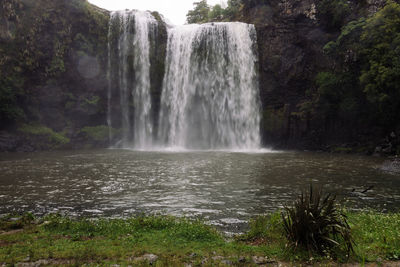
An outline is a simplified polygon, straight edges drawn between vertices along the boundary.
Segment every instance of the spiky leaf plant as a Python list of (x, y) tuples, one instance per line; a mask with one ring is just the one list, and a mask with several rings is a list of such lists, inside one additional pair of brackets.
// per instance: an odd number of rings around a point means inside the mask
[(336, 196), (329, 194), (324, 195), (321, 188), (316, 189), (311, 184), (307, 192), (303, 191), (295, 202), (293, 207), (285, 207), (282, 216), (285, 233), (290, 245), (296, 248), (300, 246), (308, 250), (309, 252), (314, 251), (320, 254), (332, 253), (334, 249), (344, 249), (348, 256), (353, 250), (353, 240), (351, 234), (351, 230), (346, 217), (339, 208), (336, 202)]

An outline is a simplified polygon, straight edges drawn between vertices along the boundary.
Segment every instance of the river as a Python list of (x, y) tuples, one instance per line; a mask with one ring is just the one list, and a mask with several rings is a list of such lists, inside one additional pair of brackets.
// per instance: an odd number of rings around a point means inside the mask
[[(32, 212), (38, 215), (55, 212), (59, 212), (71, 216), (108, 217), (123, 217), (140, 214), (168, 214), (202, 219), (227, 231), (238, 232), (248, 219), (255, 215), (275, 211), (292, 202), (301, 189), (311, 183), (323, 186), (326, 191), (336, 193), (339, 199), (352, 209), (371, 208), (380, 211), (398, 211), (400, 206), (400, 176), (383, 172), (378, 168), (384, 160), (380, 158), (346, 155), (304, 152), (274, 152), (266, 150), (251, 153), (214, 151), (182, 151), (178, 152), (166, 151), (138, 151), (105, 149), (103, 150), (0, 154), (0, 214), (15, 212)], [(375, 186), (365, 194), (359, 193), (370, 186)]]

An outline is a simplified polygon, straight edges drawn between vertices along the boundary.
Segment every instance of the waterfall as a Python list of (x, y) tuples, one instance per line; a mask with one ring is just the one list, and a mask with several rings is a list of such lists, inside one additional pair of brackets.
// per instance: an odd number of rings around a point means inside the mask
[(166, 67), (161, 100), (161, 106), (158, 137), (161, 144), (171, 147), (179, 147), (193, 149), (255, 149), (260, 147), (260, 106), (255, 49), (254, 45), (256, 37), (255, 26), (236, 22), (238, 23), (213, 23), (178, 26), (169, 30), (166, 61)]
[[(211, 23), (200, 25), (189, 25), (170, 27), (166, 36), (165, 24), (158, 22), (151, 13), (139, 11), (118, 11), (111, 13), (108, 37), (108, 112), (107, 119), (110, 131), (110, 140), (118, 143), (118, 147), (140, 149), (152, 149), (156, 147), (176, 147), (190, 149), (256, 149), (260, 147), (260, 102), (258, 90), (257, 61), (255, 44), (256, 34), (254, 26), (242, 23)], [(114, 129), (121, 129), (117, 140), (113, 137)], [(160, 31), (161, 23), (165, 34)]]
[[(151, 147), (153, 139), (153, 123), (151, 111), (150, 80), (150, 51), (151, 39), (154, 35), (157, 28), (157, 21), (149, 12), (137, 11), (116, 11), (111, 14), (109, 26), (108, 65), (108, 77), (109, 81), (108, 102), (108, 116), (107, 118), (110, 130), (116, 124), (120, 124), (122, 131), (122, 135), (121, 146), (130, 148), (143, 149)], [(120, 114), (120, 122), (114, 122), (115, 113)], [(119, 99), (119, 108), (115, 108), (118, 104), (114, 100)]]

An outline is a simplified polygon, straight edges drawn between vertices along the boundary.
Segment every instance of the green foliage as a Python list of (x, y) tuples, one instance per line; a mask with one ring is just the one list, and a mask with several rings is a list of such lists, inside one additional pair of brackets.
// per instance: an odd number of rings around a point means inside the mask
[[(300, 108), (306, 109), (309, 113), (314, 113), (318, 111), (319, 115), (326, 118), (335, 119), (340, 119), (345, 121), (353, 119), (359, 115), (360, 103), (358, 95), (357, 86), (354, 86), (354, 80), (351, 74), (347, 73), (321, 72), (317, 74), (315, 82), (317, 87), (317, 91), (310, 103), (305, 102)], [(317, 110), (310, 110), (311, 106), (317, 109)]]
[[(82, 133), (86, 134), (87, 137), (95, 141), (103, 142), (108, 140), (109, 134), (109, 127), (105, 125), (99, 125), (101, 126), (88, 127), (88, 126), (83, 128), (81, 131)], [(114, 129), (112, 129), (112, 132), (114, 133), (117, 131)]]
[(95, 52), (93, 46), (93, 44), (81, 33), (79, 33), (75, 36), (74, 41), (74, 45), (76, 50), (85, 52), (82, 54), (89, 53), (87, 54), (92, 54)]
[(377, 261), (379, 258), (384, 259), (396, 260), (396, 261), (400, 260), (400, 214), (396, 213), (388, 213), (384, 214), (372, 211), (369, 211), (355, 214), (351, 212), (348, 216), (349, 224), (351, 225), (353, 237), (357, 245), (355, 247), (355, 253), (360, 260), (369, 261)]
[(221, 235), (212, 228), (199, 221), (194, 221), (183, 219), (179, 219), (168, 216), (143, 216), (126, 219), (108, 219), (88, 220), (86, 219), (76, 220), (58, 215), (50, 215), (43, 219), (47, 222), (44, 227), (47, 231), (64, 235), (73, 236), (78, 240), (87, 237), (107, 236), (113, 238), (129, 235), (139, 238), (144, 235), (150, 233), (159, 232), (164, 238), (176, 241), (187, 242), (191, 242), (195, 241), (202, 242), (217, 242), (222, 241)]
[(90, 105), (97, 106), (100, 100), (100, 97), (98, 96), (94, 96), (90, 99), (86, 98), (84, 100), (87, 105)]
[(318, 91), (322, 98), (326, 99), (328, 103), (338, 103), (341, 99), (341, 92), (340, 94), (341, 86), (341, 82), (339, 78), (339, 77), (332, 73), (328, 72), (320, 72), (319, 74), (318, 72), (316, 79), (316, 83), (318, 87)]
[(3, 128), (9, 126), (16, 122), (21, 123), (25, 120), (25, 112), (29, 118), (30, 110), (38, 109), (38, 95), (36, 89), (46, 84), (49, 79), (55, 79), (59, 85), (71, 84), (70, 79), (74, 80), (76, 67), (75, 56), (77, 51), (83, 51), (91, 56), (97, 56), (100, 62), (104, 65), (106, 52), (107, 40), (108, 19), (108, 13), (94, 7), (84, 0), (58, 1), (39, 0), (35, 1), (9, 1), (11, 5), (5, 2), (9, 15), (13, 17), (13, 23), (14, 27), (12, 37), (0, 42), (0, 120)]
[(324, 51), (330, 58), (333, 63), (331, 68), (318, 74), (315, 81), (315, 87), (310, 100), (314, 117), (318, 116), (325, 122), (329, 121), (330, 125), (336, 126), (346, 124), (351, 128), (348, 135), (359, 136), (363, 132), (368, 132), (372, 126), (384, 133), (395, 131), (399, 128), (400, 114), (400, 4), (389, 1), (385, 7), (366, 19), (362, 17), (345, 25), (337, 39), (325, 45)]
[(364, 27), (366, 23), (366, 18), (362, 17), (357, 20), (349, 22), (348, 24), (343, 27), (341, 32), (338, 38), (334, 41), (330, 42), (324, 46), (324, 52), (337, 58), (339, 56), (347, 61), (349, 60), (349, 56), (353, 53), (359, 51), (362, 45), (359, 41)]
[(222, 20), (223, 18), (224, 13), (224, 9), (218, 4), (214, 6), (213, 6), (210, 11), (208, 15), (208, 19), (218, 21), (218, 20)]
[(187, 17), (187, 21), (189, 24), (196, 23), (203, 23), (208, 22), (208, 15), (210, 11), (210, 8), (208, 4), (207, 5), (207, 0), (201, 0), (201, 1), (193, 3), (194, 7), (194, 9), (193, 10), (189, 10), (186, 16)]
[(21, 85), (24, 80), (17, 76), (8, 76), (0, 78), (0, 121), (4, 122), (9, 121), (14, 122), (14, 121), (23, 119), (25, 116), (24, 112), (20, 106), (18, 100), (21, 96)]
[(51, 143), (55, 143), (57, 145), (64, 145), (69, 143), (70, 139), (59, 133), (54, 132), (53, 130), (47, 127), (40, 125), (33, 125), (23, 124), (18, 130), (28, 136), (43, 136), (47, 137), (49, 142)]
[(0, 218), (0, 231), (8, 231), (12, 230), (21, 229), (32, 224), (35, 218), (34, 217), (31, 213), (26, 213), (22, 215), (18, 215), (10, 214)]
[(227, 6), (224, 11), (223, 14), (226, 20), (232, 20), (236, 17), (237, 17), (243, 7), (244, 2), (243, 4), (242, 0), (228, 0), (227, 5)]
[(394, 114), (400, 113), (400, 5), (393, 2), (388, 4), (381, 10), (372, 17), (368, 19), (361, 37), (364, 47), (361, 53), (365, 58), (366, 63), (361, 71), (360, 80), (369, 101), (377, 107), (383, 115), (388, 116), (390, 113), (392, 120), (387, 120), (387, 125), (400, 118)]
[[(291, 262), (296, 265), (304, 263), (334, 265), (347, 260), (345, 256), (339, 255), (335, 263), (329, 258), (298, 250), (288, 250), (284, 242), (284, 232), (282, 218), (278, 212), (267, 216), (258, 216), (251, 221), (249, 232), (236, 238), (227, 240), (213, 228), (201, 222), (167, 216), (142, 216), (123, 219), (91, 219), (87, 218), (73, 219), (56, 214), (48, 215), (43, 218), (34, 218), (29, 214), (21, 216), (10, 215), (0, 219), (0, 225), (4, 231), (23, 228), (23, 230), (0, 235), (0, 262), (11, 265), (23, 261), (29, 256), (31, 263), (40, 260), (48, 260), (50, 265), (66, 261), (70, 264), (81, 265), (111, 265), (117, 263), (124, 266), (130, 265), (135, 266), (147, 265), (143, 262), (138, 262), (133, 259), (146, 253), (153, 253), (159, 256), (155, 266), (182, 266), (186, 263), (197, 265), (218, 266), (225, 263), (213, 259), (217, 255), (221, 255), (223, 259), (231, 261), (235, 266), (252, 265), (251, 258), (255, 256), (262, 256), (274, 261)], [(357, 245), (354, 246), (355, 254), (349, 261), (353, 262), (379, 262), (389, 260), (398, 260), (400, 249), (400, 214), (384, 214), (373, 212), (364, 212), (360, 213), (346, 213)], [(13, 222), (17, 222), (15, 226), (9, 226)]]
[(209, 6), (206, 0), (201, 0), (203, 1), (193, 3), (195, 5), (194, 9), (189, 11), (187, 15), (187, 21), (190, 25), (190, 23), (203, 23), (210, 22), (227, 21), (231, 21), (236, 19), (239, 15), (244, 6), (241, 0), (228, 0), (226, 8), (222, 8), (219, 4), (213, 6)]
[(353, 239), (351, 235), (350, 228), (346, 217), (339, 209), (337, 205), (335, 196), (328, 195), (324, 196), (321, 189), (317, 190), (310, 185), (309, 191), (303, 192), (295, 202), (293, 207), (285, 207), (285, 211), (282, 215), (284, 229), (287, 239), (293, 247), (302, 247), (310, 251), (315, 251), (321, 254), (329, 254), (342, 245), (348, 254), (353, 251)]
[(250, 229), (248, 232), (243, 235), (239, 236), (238, 240), (255, 241), (260, 240), (260, 239), (264, 240), (268, 242), (278, 241), (284, 238), (283, 232), (284, 233), (281, 215), (279, 212), (277, 212), (270, 215), (260, 216), (251, 219), (249, 223)]

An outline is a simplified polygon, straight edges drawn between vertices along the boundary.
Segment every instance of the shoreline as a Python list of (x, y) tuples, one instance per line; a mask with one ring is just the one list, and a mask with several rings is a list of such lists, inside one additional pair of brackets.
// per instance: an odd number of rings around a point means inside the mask
[(370, 211), (368, 212), (346, 212), (355, 242), (355, 251), (349, 258), (341, 252), (335, 255), (321, 255), (300, 249), (293, 250), (287, 247), (281, 224), (280, 212), (253, 218), (249, 224), (250, 230), (244, 234), (228, 238), (211, 226), (201, 221), (169, 216), (142, 216), (123, 219), (93, 219), (89, 218), (73, 219), (55, 214), (51, 214), (37, 219), (28, 213), (18, 217), (12, 215), (0, 218), (0, 266), (6, 266), (18, 263), (21, 266), (62, 265), (66, 266), (87, 264), (91, 265), (146, 266), (150, 265), (163, 266), (260, 266), (291, 266), (301, 264), (317, 266), (354, 266), (372, 263), (388, 266), (398, 266), (400, 258), (400, 213), (384, 214)]

